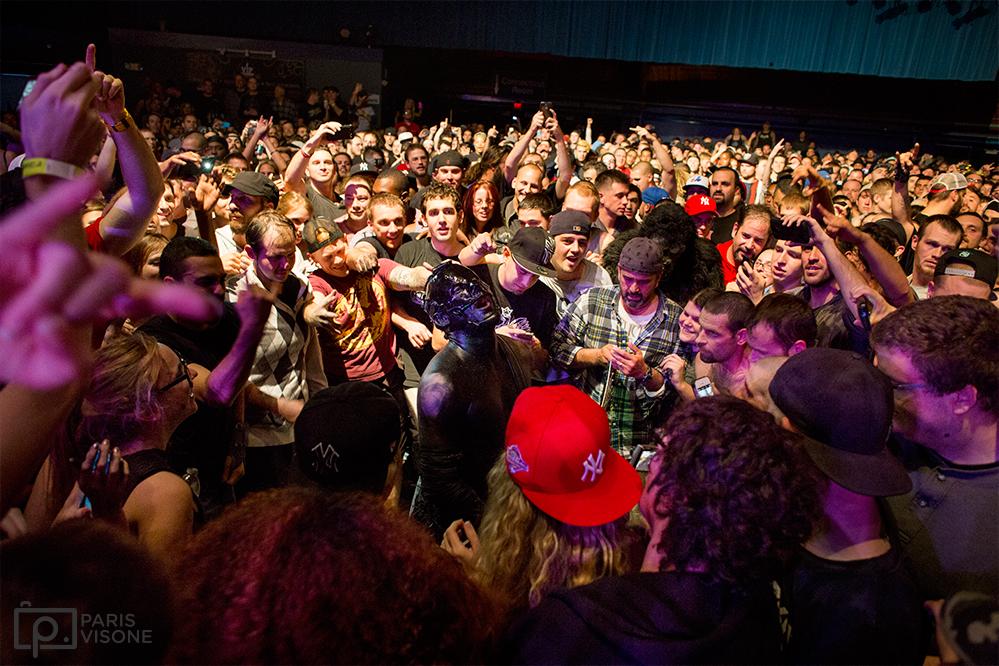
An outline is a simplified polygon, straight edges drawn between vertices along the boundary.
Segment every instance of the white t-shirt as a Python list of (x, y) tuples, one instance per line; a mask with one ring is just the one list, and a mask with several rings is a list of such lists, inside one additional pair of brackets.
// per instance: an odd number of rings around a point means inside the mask
[(589, 260), (583, 259), (583, 271), (581, 277), (575, 280), (563, 280), (553, 277), (540, 277), (541, 282), (553, 291), (557, 297), (557, 313), (560, 318), (564, 315), (569, 305), (576, 301), (582, 293), (594, 287), (612, 286), (612, 281), (608, 273), (605, 269)]

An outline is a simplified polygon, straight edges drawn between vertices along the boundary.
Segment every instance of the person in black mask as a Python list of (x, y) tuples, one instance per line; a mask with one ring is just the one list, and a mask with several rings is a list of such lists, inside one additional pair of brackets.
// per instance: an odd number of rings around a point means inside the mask
[(439, 539), (445, 527), (455, 520), (463, 518), (477, 524), (481, 516), (486, 496), (486, 475), (503, 448), (503, 433), (515, 399), (529, 383), (530, 362), (526, 347), (494, 332), (500, 314), (489, 289), (470, 269), (449, 260), (438, 266), (428, 279), (424, 296), (424, 307), (433, 324), (445, 332), (449, 342), (431, 361), (421, 379), (418, 397), (420, 444), (416, 454), (417, 467), (421, 476), (421, 493), (414, 503), (414, 515), (433, 529)]

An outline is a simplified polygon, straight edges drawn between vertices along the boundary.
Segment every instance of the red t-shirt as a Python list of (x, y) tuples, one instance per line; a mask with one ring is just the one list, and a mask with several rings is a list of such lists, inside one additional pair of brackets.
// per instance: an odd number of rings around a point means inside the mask
[(309, 281), (316, 295), (326, 295), (336, 291), (339, 296), (326, 307), (334, 313), (335, 327), (319, 326), (317, 329), (326, 376), (331, 385), (345, 380), (372, 381), (380, 379), (396, 368), (396, 340), (390, 317), (390, 311), (385, 284), (378, 275), (352, 273), (341, 279), (319, 270), (309, 275)]
[(737, 268), (728, 258), (728, 252), (735, 240), (729, 240), (728, 242), (716, 245), (716, 247), (721, 256), (724, 284), (728, 284), (735, 281), (737, 276)]

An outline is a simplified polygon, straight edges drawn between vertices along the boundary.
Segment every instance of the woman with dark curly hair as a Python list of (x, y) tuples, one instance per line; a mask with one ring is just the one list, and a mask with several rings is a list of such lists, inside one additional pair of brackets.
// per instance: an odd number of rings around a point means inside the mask
[(432, 543), (427, 533), (404, 515), (384, 508), (376, 497), (295, 487), (258, 493), (233, 506), (197, 535), (175, 570), (180, 604), (179, 621), (172, 661), (182, 663), (419, 664), (471, 663), (484, 660), (483, 647), (489, 638), (491, 609), (483, 595), (464, 575), (459, 565)]
[(602, 580), (576, 590), (554, 592), (513, 629), (506, 643), (515, 650), (514, 663), (776, 663), (780, 660), (781, 630), (774, 581), (798, 546), (810, 533), (818, 505), (815, 480), (792, 435), (779, 428), (770, 416), (735, 398), (714, 396), (687, 403), (675, 412), (661, 433), (661, 445), (652, 460), (640, 507), (650, 526), (651, 536), (641, 573)]

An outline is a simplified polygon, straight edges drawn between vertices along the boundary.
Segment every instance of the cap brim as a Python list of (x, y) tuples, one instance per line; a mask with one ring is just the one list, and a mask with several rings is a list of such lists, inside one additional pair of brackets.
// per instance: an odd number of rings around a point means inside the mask
[(522, 268), (536, 275), (544, 277), (553, 277), (555, 273), (554, 269), (540, 265), (535, 262), (530, 261), (511, 253), (515, 262)]
[(555, 519), (570, 525), (585, 527), (607, 524), (625, 516), (639, 501), (642, 491), (642, 483), (638, 472), (617, 452), (609, 451), (604, 461), (604, 470), (598, 481), (584, 491), (564, 494), (553, 494), (522, 488), (525, 495), (538, 509)]
[(912, 482), (901, 462), (885, 448), (876, 454), (859, 454), (833, 448), (806, 436), (802, 436), (804, 448), (815, 465), (829, 478), (847, 490), (863, 495), (875, 497), (885, 497), (905, 494), (912, 489)]

